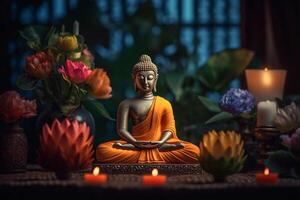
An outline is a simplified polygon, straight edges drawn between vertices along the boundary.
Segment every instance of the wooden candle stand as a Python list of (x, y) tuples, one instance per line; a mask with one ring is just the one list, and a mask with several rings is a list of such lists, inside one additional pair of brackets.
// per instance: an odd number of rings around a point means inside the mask
[(263, 126), (259, 127), (256, 127), (255, 130), (255, 138), (257, 142), (258, 154), (257, 159), (257, 163), (258, 167), (263, 169), (265, 165), (265, 161), (268, 157), (270, 153), (270, 152), (274, 151), (279, 150), (281, 144), (280, 143), (279, 132), (275, 127), (271, 126)]

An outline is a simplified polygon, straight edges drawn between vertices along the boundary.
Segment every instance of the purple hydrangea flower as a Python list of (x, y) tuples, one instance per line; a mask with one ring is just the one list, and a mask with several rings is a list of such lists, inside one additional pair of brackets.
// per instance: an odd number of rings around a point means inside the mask
[(252, 94), (246, 90), (232, 88), (224, 94), (220, 100), (219, 103), (220, 108), (224, 111), (226, 111), (236, 116), (241, 114), (242, 113), (249, 113), (254, 108), (255, 104), (255, 100)]

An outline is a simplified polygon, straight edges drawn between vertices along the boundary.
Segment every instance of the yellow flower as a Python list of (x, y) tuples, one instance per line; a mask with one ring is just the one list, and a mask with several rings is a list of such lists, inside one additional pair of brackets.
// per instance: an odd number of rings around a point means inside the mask
[(202, 142), (200, 144), (200, 150), (201, 152), (200, 157), (200, 161), (202, 166), (204, 170), (212, 174), (218, 178), (222, 178), (228, 175), (241, 170), (243, 166), (244, 161), (246, 157), (244, 155), (244, 143), (239, 134), (233, 131), (227, 131), (226, 133), (223, 131), (217, 132), (213, 130), (208, 133), (204, 135)]
[(60, 50), (67, 51), (72, 51), (78, 48), (78, 44), (77, 39), (75, 35), (67, 35), (65, 36), (59, 36), (57, 40), (57, 45)]

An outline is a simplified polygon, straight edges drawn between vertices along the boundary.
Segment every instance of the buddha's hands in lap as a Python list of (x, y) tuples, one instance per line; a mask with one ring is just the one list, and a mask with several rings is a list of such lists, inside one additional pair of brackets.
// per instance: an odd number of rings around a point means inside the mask
[(159, 148), (159, 151), (163, 152), (165, 151), (169, 151), (176, 150), (184, 148), (184, 144), (180, 142), (175, 142), (177, 143), (166, 143), (162, 144)]
[(149, 149), (156, 148), (153, 144), (152, 145), (150, 141), (136, 141), (133, 143), (123, 143), (117, 142), (113, 144), (114, 149), (115, 148), (127, 150), (136, 150)]
[(180, 143), (182, 142), (170, 143), (159, 141), (150, 141), (152, 142), (147, 142), (142, 144), (142, 149), (153, 149), (158, 148), (160, 152), (161, 151), (169, 151), (176, 150), (184, 148), (184, 144)]
[(142, 149), (152, 149), (159, 148), (162, 144), (163, 146), (163, 142), (159, 141), (138, 141), (134, 144), (137, 148)]
[(140, 150), (153, 149), (158, 148), (160, 152), (161, 151), (170, 151), (179, 149), (184, 148), (184, 146), (183, 144), (179, 142), (175, 143), (164, 143), (161, 141), (137, 141), (133, 144), (129, 143), (123, 143), (117, 142), (113, 144), (114, 149), (115, 148), (127, 150)]
[(115, 142), (113, 145), (114, 148), (126, 150), (137, 150), (137, 149), (134, 145), (129, 143), (125, 143), (123, 144), (119, 142)]

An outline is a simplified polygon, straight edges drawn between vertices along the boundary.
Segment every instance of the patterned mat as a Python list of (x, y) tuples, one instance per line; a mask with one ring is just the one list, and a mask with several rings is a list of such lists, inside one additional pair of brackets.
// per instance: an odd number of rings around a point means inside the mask
[[(240, 173), (228, 176), (224, 183), (215, 183), (213, 177), (201, 170), (200, 165), (117, 165), (107, 164), (105, 165), (99, 165), (103, 173), (108, 173), (108, 183), (103, 187), (112, 187), (123, 188), (140, 187), (142, 182), (142, 174), (149, 174), (153, 168), (157, 168), (161, 174), (166, 174), (168, 178), (167, 183), (164, 187), (187, 187), (191, 186), (202, 187), (230, 187), (259, 186), (255, 181), (255, 174), (251, 173)], [(13, 186), (32, 186), (30, 185), (53, 186), (87, 186), (83, 179), (84, 173), (90, 173), (91, 170), (72, 173), (70, 178), (67, 180), (58, 180), (53, 172), (47, 172), (36, 166), (28, 166), (28, 170), (23, 173), (18, 173), (0, 174), (0, 185)], [(280, 179), (277, 185), (292, 186), (300, 187), (300, 180), (292, 179)]]

